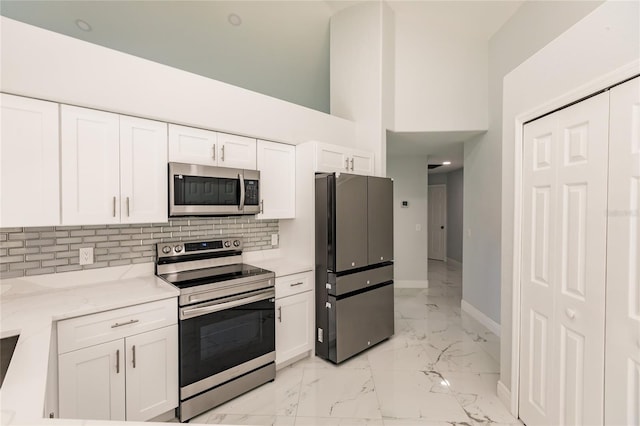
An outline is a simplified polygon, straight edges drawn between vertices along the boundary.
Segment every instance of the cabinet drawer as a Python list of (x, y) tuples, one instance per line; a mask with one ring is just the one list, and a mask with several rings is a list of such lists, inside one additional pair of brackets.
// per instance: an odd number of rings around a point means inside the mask
[(172, 298), (113, 310), (66, 320), (59, 321), (57, 325), (58, 335), (58, 353), (60, 354), (102, 343), (145, 332), (177, 323), (177, 298)]
[(313, 289), (313, 276), (311, 272), (305, 272), (276, 278), (276, 297), (277, 299), (302, 292)]

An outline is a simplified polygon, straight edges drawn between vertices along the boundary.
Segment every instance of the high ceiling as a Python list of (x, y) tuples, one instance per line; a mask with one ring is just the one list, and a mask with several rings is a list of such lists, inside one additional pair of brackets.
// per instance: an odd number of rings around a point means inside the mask
[[(329, 23), (332, 15), (361, 1), (305, 0), (282, 1), (262, 0), (234, 0), (212, 1), (168, 0), (147, 1), (113, 0), (0, 0), (0, 14), (13, 19), (198, 74), (324, 112), (329, 112)], [(470, 36), (488, 39), (509, 19), (521, 4), (523, 0), (503, 1), (429, 1), (390, 0), (389, 4), (396, 14), (409, 14), (427, 25), (438, 26)], [(479, 132), (432, 132), (400, 133), (388, 132), (388, 151), (390, 155), (430, 154), (434, 162), (443, 157), (453, 162), (451, 169), (462, 166), (462, 143)]]

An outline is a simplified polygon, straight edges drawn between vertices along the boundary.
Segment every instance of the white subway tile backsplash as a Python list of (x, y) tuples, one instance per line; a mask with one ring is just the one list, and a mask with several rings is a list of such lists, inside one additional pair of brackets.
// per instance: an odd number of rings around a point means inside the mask
[[(279, 233), (279, 222), (275, 220), (257, 220), (252, 217), (235, 217), (178, 219), (163, 223), (124, 225), (107, 225), (7, 228), (0, 228), (0, 277), (9, 278), (81, 270), (150, 262), (155, 261), (155, 244), (162, 242), (185, 241), (205, 238), (209, 236), (217, 238), (229, 236), (238, 236), (244, 238), (244, 251), (264, 250), (278, 247), (271, 245), (271, 234)], [(94, 247), (95, 263), (90, 265), (79, 265), (78, 251), (79, 247)]]

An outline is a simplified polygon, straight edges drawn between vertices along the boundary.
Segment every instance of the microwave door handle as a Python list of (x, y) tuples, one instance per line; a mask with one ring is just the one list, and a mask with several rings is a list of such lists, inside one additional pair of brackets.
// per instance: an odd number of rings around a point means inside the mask
[(240, 180), (240, 203), (238, 208), (241, 212), (244, 208), (245, 202), (245, 185), (243, 173), (239, 173), (238, 176)]

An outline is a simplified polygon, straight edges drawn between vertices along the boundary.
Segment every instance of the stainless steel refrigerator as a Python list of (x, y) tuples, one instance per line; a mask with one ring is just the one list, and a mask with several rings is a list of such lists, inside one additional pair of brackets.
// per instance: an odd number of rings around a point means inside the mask
[(317, 174), (315, 179), (316, 267), (316, 355), (335, 363), (339, 363), (393, 335), (394, 331), (393, 254), (393, 181), (388, 178), (337, 173), (333, 174)]

